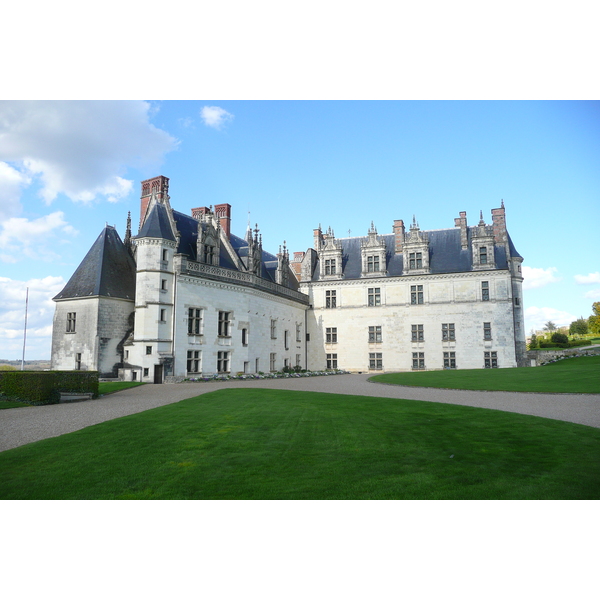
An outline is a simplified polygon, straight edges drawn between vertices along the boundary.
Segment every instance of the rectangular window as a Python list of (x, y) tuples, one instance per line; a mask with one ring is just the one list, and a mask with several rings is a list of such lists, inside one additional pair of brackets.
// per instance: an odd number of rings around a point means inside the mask
[(447, 324), (442, 324), (442, 341), (455, 341), (455, 323), (449, 323)]
[(491, 328), (491, 323), (489, 322), (484, 322), (483, 326), (484, 330), (484, 340), (490, 340), (492, 339)]
[(373, 256), (368, 256), (367, 259), (367, 272), (379, 272), (380, 270), (380, 266), (379, 257), (380, 256), (377, 255)]
[(301, 365), (301, 356), (300, 354), (296, 354), (296, 367), (300, 367)]
[(162, 279), (161, 282), (161, 289), (162, 291), (166, 291), (167, 289), (167, 281), (166, 279)]
[(200, 373), (200, 350), (187, 350), (187, 373)]
[(301, 324), (296, 324), (296, 342), (301, 342)]
[(206, 264), (212, 265), (213, 264), (214, 252), (214, 247), (206, 244), (203, 247), (203, 262)]
[(368, 339), (369, 343), (377, 343), (382, 342), (382, 326), (369, 326), (368, 330), (369, 336), (368, 334)]
[(289, 332), (288, 330), (284, 330), (284, 346), (285, 350), (289, 350)]
[(144, 368), (143, 371), (143, 377), (148, 377), (149, 375), (149, 368)]
[(77, 370), (81, 370), (82, 355), (81, 353), (77, 353), (76, 356), (76, 362), (75, 369)]
[(225, 373), (229, 372), (229, 351), (217, 351), (217, 373)]
[(485, 368), (496, 368), (498, 367), (497, 358), (497, 352), (493, 351), (491, 352), (484, 352), (484, 364)]
[(337, 343), (337, 327), (328, 327), (330, 328), (326, 328), (326, 343)]
[(326, 294), (326, 302), (325, 307), (328, 308), (336, 308), (336, 291), (334, 290), (327, 290), (325, 294)]
[(379, 306), (381, 303), (381, 297), (380, 288), (368, 288), (368, 306)]
[(289, 360), (288, 358), (284, 358), (284, 369), (288, 369), (289, 367)]
[(230, 315), (230, 312), (219, 311), (218, 316), (218, 337), (230, 337), (230, 323), (229, 319)]
[(198, 308), (188, 308), (188, 335), (200, 335), (202, 331), (201, 324), (202, 326), (202, 309)]
[(369, 353), (369, 368), (372, 370), (382, 370), (382, 353)]
[(160, 321), (162, 322), (166, 322), (166, 309), (160, 309)]
[(480, 264), (487, 264), (487, 249), (484, 245), (483, 247), (480, 247), (479, 254), (479, 260)]
[(424, 341), (424, 331), (422, 323), (417, 325), (411, 325), (411, 341), (415, 342), (420, 341)]
[(337, 354), (327, 354), (326, 357), (326, 368), (329, 369), (337, 369)]
[(257, 358), (255, 360), (255, 372), (258, 373), (260, 369), (259, 370), (260, 364), (260, 360), (261, 359)]
[(514, 302), (515, 306), (519, 306), (520, 305), (520, 301), (519, 297), (515, 296), (514, 298)]
[(151, 355), (152, 353), (152, 346), (146, 346), (146, 355)]
[(74, 312), (69, 312), (68, 314), (67, 312), (66, 332), (74, 333), (76, 329), (76, 313)]
[(409, 256), (409, 269), (421, 269), (422, 267), (422, 254), (421, 252), (418, 252), (414, 253), (410, 253)]
[(276, 370), (276, 353), (270, 353), (270, 371), (272, 371), (272, 372)]
[(481, 284), (482, 297), (482, 301), (489, 301), (489, 282), (484, 280)]
[(245, 328), (243, 328), (241, 332), (242, 340), (242, 344), (243, 346), (247, 346), (248, 344), (248, 330)]
[(243, 373), (248, 373), (249, 363), (248, 361), (244, 361), (243, 366)]
[(277, 338), (276, 331), (276, 320), (272, 319), (271, 322), (270, 329), (270, 333), (271, 339), (275, 339)]
[(445, 352), (443, 353), (444, 363), (444, 369), (455, 369), (456, 367), (455, 352)]
[(415, 370), (421, 370), (425, 369), (424, 354), (423, 352), (413, 352), (412, 355), (412, 369)]
[(325, 262), (325, 275), (332, 275), (336, 273), (336, 260), (334, 259), (326, 259)]
[(423, 285), (412, 285), (411, 288), (411, 305), (423, 304)]
[(163, 262), (167, 262), (168, 260), (168, 251), (167, 249), (163, 249), (162, 252), (162, 260)]

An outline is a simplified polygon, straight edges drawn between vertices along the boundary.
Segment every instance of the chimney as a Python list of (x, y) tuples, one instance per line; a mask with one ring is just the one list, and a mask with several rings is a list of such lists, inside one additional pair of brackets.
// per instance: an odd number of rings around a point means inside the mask
[(324, 243), (323, 235), (322, 232), (321, 227), (319, 224), (319, 228), (313, 230), (314, 242), (314, 249), (318, 252), (320, 251)]
[(141, 194), (140, 217), (140, 228), (145, 220), (148, 204), (153, 193), (156, 193), (157, 199), (164, 200), (168, 195), (169, 178), (162, 176), (158, 176), (141, 182)]
[(462, 250), (468, 248), (467, 223), (466, 211), (460, 211), (459, 214), (459, 218), (455, 218), (455, 227), (460, 227), (461, 245)]
[(502, 200), (501, 204), (501, 208), (492, 209), (492, 219), (494, 236), (496, 244), (500, 244), (507, 245), (508, 242), (507, 235), (504, 204)]
[(394, 220), (393, 230), (395, 238), (395, 253), (397, 254), (402, 252), (402, 247), (404, 242), (405, 234), (405, 230), (403, 220)]
[(221, 228), (223, 229), (228, 240), (230, 239), (230, 233), (231, 211), (231, 205), (225, 203), (223, 204), (215, 205), (215, 214), (217, 218), (219, 218)]
[(194, 219), (199, 220), (200, 220), (201, 216), (210, 213), (210, 209), (207, 207), (198, 207), (196, 208), (192, 208), (191, 210), (191, 214)]
[(302, 262), (304, 258), (305, 252), (294, 252), (293, 260), (290, 261), (290, 267), (295, 275), (297, 280), (300, 281), (301, 279), (301, 272)]

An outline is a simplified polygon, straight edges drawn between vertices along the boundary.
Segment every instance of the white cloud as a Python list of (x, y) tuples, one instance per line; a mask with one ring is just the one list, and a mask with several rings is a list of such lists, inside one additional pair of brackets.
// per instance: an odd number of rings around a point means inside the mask
[(557, 267), (550, 267), (546, 269), (523, 266), (522, 269), (523, 279), (524, 277), (523, 285), (523, 289), (534, 289), (543, 287), (549, 284), (561, 281), (561, 278), (554, 275), (557, 271)]
[(31, 184), (31, 179), (25, 175), (4, 162), (0, 162), (0, 220), (15, 216), (21, 213), (22, 207), (19, 201), (22, 187)]
[(29, 287), (26, 359), (50, 359), (52, 324), (55, 306), (52, 298), (61, 291), (66, 283), (62, 277), (49, 276), (42, 279), (32, 279), (28, 281), (19, 281), (0, 276), (0, 359), (16, 360), (22, 357), (26, 292)]
[(549, 307), (537, 307), (533, 306), (528, 308), (524, 311), (525, 321), (525, 328), (527, 335), (532, 330), (542, 330), (545, 324), (549, 321), (554, 322), (557, 327), (567, 326), (578, 317), (567, 312)]
[(31, 182), (33, 176), (42, 182), (41, 197), (50, 204), (60, 192), (75, 201), (88, 202), (99, 196), (106, 196), (113, 202), (125, 196), (131, 191), (133, 182), (122, 177), (128, 167), (159, 164), (166, 153), (175, 148), (178, 143), (168, 133), (153, 126), (149, 121), (151, 108), (149, 103), (138, 101), (2, 101), (0, 105), (0, 159), (13, 165), (9, 167), (21, 177), (21, 183)]
[(201, 117), (205, 125), (219, 130), (224, 124), (233, 120), (234, 116), (223, 109), (215, 106), (204, 106), (201, 111)]
[(585, 293), (584, 296), (585, 298), (590, 299), (594, 301), (596, 301), (600, 300), (600, 289), (594, 289), (596, 290), (591, 290)]
[(11, 217), (0, 224), (0, 261), (7, 263), (16, 263), (20, 259), (28, 258), (48, 262), (55, 261), (59, 257), (52, 249), (55, 242), (57, 233), (73, 236), (79, 233), (64, 220), (64, 212), (58, 211), (33, 220), (20, 217)]
[(600, 283), (600, 272), (596, 272), (594, 273), (590, 273), (587, 275), (575, 275), (574, 278), (577, 284), (587, 284)]

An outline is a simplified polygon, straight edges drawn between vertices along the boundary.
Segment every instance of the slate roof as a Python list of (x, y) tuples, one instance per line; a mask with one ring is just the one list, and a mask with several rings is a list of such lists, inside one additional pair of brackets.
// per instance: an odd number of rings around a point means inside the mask
[[(466, 272), (472, 271), (472, 252), (471, 248), (472, 228), (468, 227), (469, 249), (461, 249), (460, 228), (427, 231), (430, 252), (429, 261), (431, 274)], [(368, 236), (348, 238), (336, 238), (336, 241), (341, 243), (342, 249), (342, 269), (345, 279), (357, 279), (361, 277), (361, 243), (367, 240)], [(386, 252), (387, 272), (388, 276), (403, 276), (403, 254), (395, 254), (395, 234), (384, 234), (377, 236), (385, 242)], [(508, 269), (505, 246), (495, 246), (495, 255), (496, 269)], [(508, 235), (510, 254), (514, 257), (520, 257), (511, 240)], [(320, 276), (320, 265), (318, 261), (312, 280), (317, 281)]]
[(135, 291), (136, 267), (133, 258), (123, 243), (114, 227), (106, 226), (64, 288), (53, 300), (70, 299), (97, 296), (105, 296), (135, 300)]
[(174, 242), (175, 240), (170, 223), (165, 205), (157, 203), (153, 207), (150, 213), (144, 222), (140, 231), (136, 237), (139, 238), (149, 237), (166, 239)]

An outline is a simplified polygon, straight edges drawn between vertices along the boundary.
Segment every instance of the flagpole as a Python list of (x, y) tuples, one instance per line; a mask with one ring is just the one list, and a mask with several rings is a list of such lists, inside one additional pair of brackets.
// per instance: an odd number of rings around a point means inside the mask
[(24, 330), (23, 355), (22, 356), (21, 371), (25, 370), (24, 369), (25, 353), (26, 341), (27, 321), (28, 299), (28, 288), (27, 286), (26, 297), (25, 317)]

